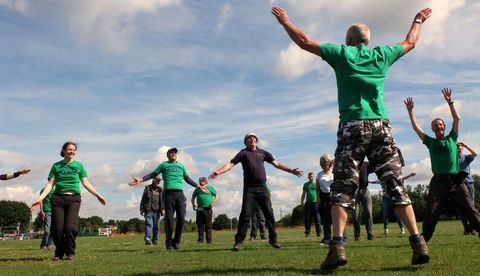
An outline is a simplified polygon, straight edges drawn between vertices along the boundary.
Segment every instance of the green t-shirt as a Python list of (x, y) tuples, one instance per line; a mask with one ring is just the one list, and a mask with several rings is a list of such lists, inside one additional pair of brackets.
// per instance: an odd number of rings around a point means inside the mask
[(187, 172), (183, 164), (179, 162), (175, 162), (165, 161), (158, 166), (154, 171), (159, 174), (161, 174), (164, 182), (164, 190), (169, 190), (174, 189), (183, 190), (183, 181), (185, 176), (188, 176)]
[[(51, 212), (51, 198), (55, 191), (55, 185), (43, 200), (42, 203), (44, 213), (45, 212)], [(44, 190), (43, 188), (40, 192), (40, 195)]]
[(50, 172), (48, 176), (48, 180), (55, 178), (55, 193), (62, 193), (72, 191), (77, 194), (80, 194), (80, 180), (87, 177), (87, 173), (81, 163), (75, 160), (69, 163), (67, 163), (63, 160), (55, 163), (52, 167)]
[(305, 192), (306, 198), (306, 203), (316, 203), (317, 201), (316, 183), (314, 182), (306, 182), (303, 186), (303, 191)]
[(429, 151), (430, 155), (431, 162), (432, 172), (436, 174), (457, 173), (459, 170), (459, 161), (457, 147), (457, 140), (458, 136), (453, 129), (449, 134), (441, 140), (438, 140), (427, 135), (425, 135), (423, 142), (427, 147)]
[(207, 194), (198, 188), (194, 190), (193, 194), (194, 198), (196, 196), (197, 207), (199, 208), (203, 208), (210, 207), (214, 197), (217, 195), (215, 188), (207, 184), (206, 188), (211, 192)]
[(377, 119), (388, 119), (388, 113), (384, 101), (384, 81), (391, 65), (403, 55), (403, 47), (399, 44), (388, 46), (378, 46), (372, 49), (367, 48), (364, 44), (354, 46), (326, 44), (320, 44), (320, 53), (323, 59), (334, 69), (337, 82), (337, 93), (340, 116), (340, 120), (343, 122), (354, 120)]

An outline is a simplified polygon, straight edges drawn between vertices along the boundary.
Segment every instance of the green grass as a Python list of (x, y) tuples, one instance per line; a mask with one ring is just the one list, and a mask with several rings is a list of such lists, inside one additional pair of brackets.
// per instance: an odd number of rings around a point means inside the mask
[[(305, 238), (302, 229), (278, 230), (280, 249), (274, 249), (269, 246), (267, 241), (245, 241), (242, 252), (231, 252), (234, 232), (214, 232), (214, 244), (196, 244), (196, 233), (185, 233), (180, 250), (169, 252), (161, 245), (151, 247), (143, 245), (143, 236), (123, 237), (83, 237), (77, 239), (77, 254), (75, 261), (50, 261), (54, 251), (40, 252), (39, 247), (40, 240), (24, 241), (0, 241), (0, 275), (59, 275), (63, 274), (94, 275), (146, 275), (165, 274), (184, 275), (217, 274), (320, 274), (319, 265), (326, 255), (329, 247), (319, 244), (320, 239), (315, 237)], [(400, 235), (396, 224), (391, 223), (389, 236), (383, 236), (381, 224), (374, 225), (376, 239), (368, 242), (363, 231), (360, 241), (353, 241), (352, 227), (348, 228), (349, 239), (347, 247), (348, 264), (332, 274), (339, 275), (353, 274), (358, 275), (391, 275), (400, 274), (431, 275), (478, 275), (480, 271), (480, 240), (478, 236), (463, 236), (463, 227), (459, 221), (440, 222), (430, 244), (431, 264), (414, 267), (410, 265), (411, 252), (406, 235)]]

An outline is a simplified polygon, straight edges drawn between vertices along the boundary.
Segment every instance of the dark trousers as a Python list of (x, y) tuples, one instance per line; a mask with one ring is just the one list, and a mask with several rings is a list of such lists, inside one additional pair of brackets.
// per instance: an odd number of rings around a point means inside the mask
[(206, 241), (209, 243), (213, 242), (212, 241), (212, 220), (213, 212), (212, 208), (205, 208), (202, 210), (197, 210), (196, 213), (196, 221), (198, 232), (198, 240), (199, 242), (203, 242), (204, 238), (204, 232), (206, 235)]
[(317, 202), (306, 202), (305, 204), (304, 213), (305, 233), (305, 234), (309, 234), (310, 233), (311, 225), (312, 216), (315, 224), (315, 230), (318, 237), (321, 233), (320, 221), (319, 206)]
[(325, 193), (321, 192), (320, 194), (320, 198), (321, 202), (319, 205), (319, 211), (321, 219), (321, 223), (323, 227), (324, 237), (325, 240), (329, 240), (332, 238), (331, 233), (332, 235), (332, 230), (331, 226), (332, 222), (331, 209), (330, 197), (330, 193)]
[[(182, 190), (165, 190), (164, 194), (165, 204), (165, 230), (166, 238), (165, 243), (167, 247), (168, 247), (180, 244), (184, 225), (186, 210), (186, 198), (184, 195)], [(172, 240), (173, 230), (173, 221), (174, 213), (176, 213), (176, 220), (175, 235)]]
[(252, 216), (253, 208), (252, 204), (255, 202), (259, 205), (263, 213), (264, 213), (269, 233), (269, 242), (277, 242), (277, 235), (275, 229), (275, 220), (273, 211), (270, 199), (270, 194), (265, 184), (257, 187), (252, 187), (244, 188), (243, 194), (242, 207), (239, 219), (238, 226), (237, 234), (235, 236), (235, 243), (242, 243), (246, 237), (248, 225), (250, 220)]
[(354, 233), (355, 237), (360, 237), (360, 225), (359, 216), (360, 212), (359, 207), (361, 205), (363, 210), (363, 214), (365, 222), (365, 226), (368, 237), (373, 236), (373, 230), (372, 201), (368, 187), (360, 188), (357, 192), (356, 199), (356, 205), (352, 218), (354, 229)]
[(81, 201), (81, 195), (72, 195), (54, 194), (51, 199), (52, 217), (52, 224), (51, 233), (53, 237), (53, 241), (56, 247), (55, 252), (55, 256), (62, 258), (65, 255), (74, 255), (75, 253), (76, 244), (75, 240), (78, 234), (79, 217), (78, 217)]
[(261, 209), (259, 208), (253, 208), (253, 211), (251, 221), (251, 230), (250, 237), (252, 238), (256, 238), (257, 232), (257, 228), (260, 232), (260, 237), (263, 239), (267, 238), (265, 234), (266, 230), (266, 222), (265, 217)]
[(452, 181), (452, 175), (446, 175), (434, 175), (430, 182), (426, 205), (426, 211), (422, 227), (423, 229), (423, 234), (425, 241), (429, 241), (433, 235), (439, 217), (445, 210), (447, 200), (450, 199), (460, 211), (469, 221), (473, 229), (480, 233), (480, 214), (473, 204), (473, 202), (464, 183), (457, 184)]

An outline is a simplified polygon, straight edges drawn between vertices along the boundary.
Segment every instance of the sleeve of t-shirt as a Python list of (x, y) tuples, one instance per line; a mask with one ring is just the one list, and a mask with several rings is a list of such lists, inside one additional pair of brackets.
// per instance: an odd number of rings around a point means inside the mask
[(432, 144), (434, 139), (431, 137), (427, 135), (424, 135), (424, 137), (423, 144), (427, 146), (427, 148), (431, 148), (430, 147)]
[(53, 164), (48, 176), (48, 180), (53, 179), (51, 178), (55, 178), (56, 174), (56, 168), (55, 164)]
[(323, 43), (321, 44), (320, 45), (320, 52), (322, 59), (326, 61), (327, 63), (333, 67), (337, 64), (337, 58), (340, 54), (341, 52), (341, 47), (342, 46), (328, 43)]
[(198, 193), (199, 189), (197, 189), (199, 188), (195, 189), (192, 195), (192, 197), (194, 197), (198, 196)]
[(157, 175), (162, 173), (163, 168), (163, 164), (165, 163), (161, 163), (161, 164), (157, 166), (157, 167), (154, 171)]
[(183, 177), (187, 177), (188, 175), (188, 174), (186, 170), (186, 169), (183, 164), (181, 165), (183, 172)]
[(384, 59), (384, 62), (389, 65), (391, 65), (395, 62), (402, 56), (403, 52), (403, 47), (399, 44), (395, 44), (395, 45), (379, 47)]
[(88, 175), (82, 163), (81, 168), (79, 172), (79, 175), (80, 179), (88, 177)]
[(216, 189), (214, 187), (210, 186), (208, 186), (208, 189), (213, 196), (216, 196), (217, 194)]
[(239, 151), (233, 159), (232, 158), (230, 162), (236, 165), (237, 163), (238, 165), (239, 161), (240, 163), (243, 155), (241, 150), (240, 153)]
[(458, 134), (452, 129), (448, 135), (449, 136), (455, 141), (457, 141), (458, 137)]
[(264, 151), (265, 155), (265, 159), (264, 160), (269, 163), (271, 164), (274, 160), (275, 162), (275, 160), (274, 156), (270, 153), (266, 151)]

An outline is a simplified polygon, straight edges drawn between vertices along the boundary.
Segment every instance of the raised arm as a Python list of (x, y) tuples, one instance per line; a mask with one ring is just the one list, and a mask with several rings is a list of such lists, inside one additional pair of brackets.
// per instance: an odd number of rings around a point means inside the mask
[(475, 158), (477, 155), (477, 153), (472, 149), (465, 144), (466, 143), (460, 142), (459, 144), (461, 145), (469, 151), (473, 158)]
[(454, 105), (454, 101), (452, 99), (452, 90), (448, 88), (444, 88), (443, 90), (442, 88), (442, 93), (450, 109), (451, 113), (453, 119), (452, 128), (458, 136), (459, 133), (460, 121), (460, 116), (458, 112), (456, 110)]
[(420, 127), (413, 112), (414, 104), (413, 98), (411, 97), (407, 97), (407, 98), (404, 102), (406, 106), (410, 119), (412, 126), (414, 130), (417, 134), (419, 138), (423, 141), (425, 137), (425, 133), (424, 132)]
[(414, 172), (410, 172), (408, 175), (403, 177), (403, 179), (404, 181), (416, 175), (416, 173)]
[(212, 174), (207, 178), (211, 180), (214, 179), (220, 175), (228, 171), (235, 166), (235, 164), (230, 162), (226, 164), (219, 169), (212, 172)]
[(405, 40), (400, 43), (402, 45), (403, 49), (403, 54), (405, 54), (412, 50), (415, 46), (415, 45), (418, 40), (420, 35), (421, 25), (431, 16), (432, 10), (429, 8), (425, 8), (416, 14), (412, 23), (409, 31), (405, 39)]
[(297, 177), (301, 177), (303, 175), (303, 171), (298, 168), (294, 168), (294, 169), (289, 168), (281, 163), (275, 160), (272, 163), (272, 165), (278, 169), (279, 169), (297, 176)]
[(292, 23), (289, 20), (286, 10), (285, 10), (278, 6), (272, 6), (271, 13), (275, 16), (278, 21), (284, 28), (291, 39), (302, 49), (317, 55), (319, 56), (321, 55), (320, 50), (320, 46), (318, 42), (311, 39), (304, 33), (300, 30)]

